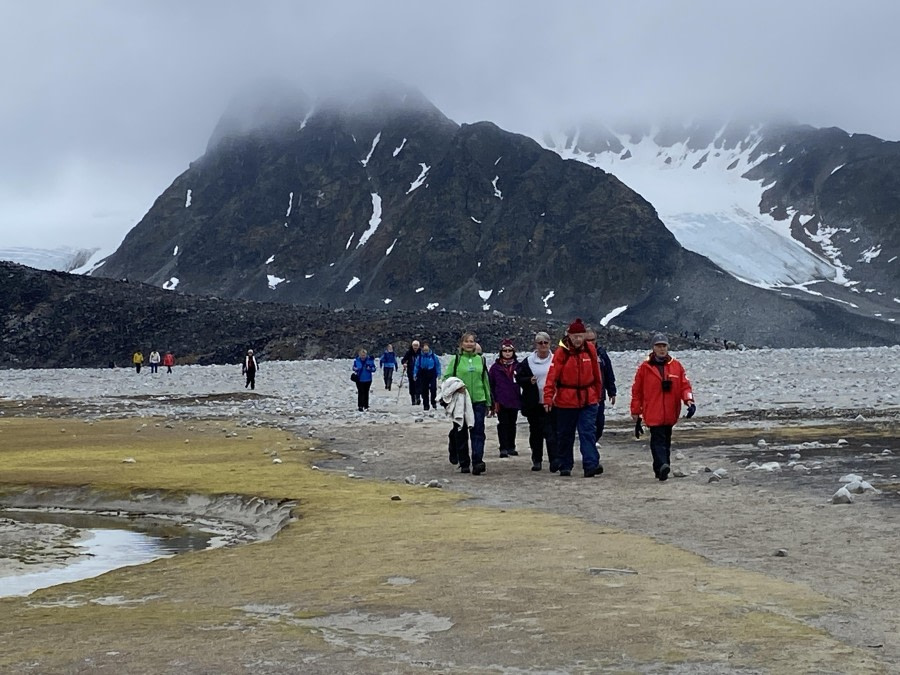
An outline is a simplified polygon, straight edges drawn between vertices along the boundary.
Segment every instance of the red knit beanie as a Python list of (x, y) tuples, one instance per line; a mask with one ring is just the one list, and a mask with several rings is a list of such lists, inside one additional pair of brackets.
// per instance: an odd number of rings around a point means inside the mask
[(500, 346), (501, 348), (506, 347), (513, 348), (514, 352), (515, 350), (514, 345), (511, 339), (507, 338), (503, 339)]
[(586, 328), (581, 318), (576, 318), (575, 321), (570, 324), (568, 328), (568, 334), (586, 333)]

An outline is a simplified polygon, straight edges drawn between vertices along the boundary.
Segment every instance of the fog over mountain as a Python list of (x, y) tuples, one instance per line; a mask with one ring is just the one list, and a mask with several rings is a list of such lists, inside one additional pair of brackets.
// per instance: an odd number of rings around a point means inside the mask
[(415, 85), (454, 122), (470, 124), (488, 120), (507, 130), (541, 138), (543, 131), (593, 118), (612, 124), (625, 120), (713, 115), (766, 121), (785, 115), (808, 124), (900, 140), (896, 86), (900, 61), (894, 27), (900, 24), (900, 6), (887, 0), (864, 0), (849, 6), (800, 0), (793, 2), (724, 3), (711, 1), (602, 3), (580, 0), (551, 6), (535, 0), (463, 1), (444, 6), (403, 0), (386, 4), (355, 0), (315, 4), (276, 0), (260, 4), (206, 0), (185, 3), (95, 1), (81, 4), (3, 3), (0, 7), (0, 67), (5, 88), (0, 114), (0, 222), (6, 246), (100, 248), (111, 253), (175, 176), (201, 155), (223, 109), (239, 85), (262, 78), (282, 78), (318, 94), (325, 84), (362, 69)]

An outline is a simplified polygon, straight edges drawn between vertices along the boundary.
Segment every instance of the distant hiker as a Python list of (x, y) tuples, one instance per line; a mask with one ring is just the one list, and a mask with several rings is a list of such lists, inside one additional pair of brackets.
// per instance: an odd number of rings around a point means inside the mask
[(388, 344), (385, 349), (379, 360), (379, 365), (382, 367), (385, 389), (390, 391), (392, 386), (393, 375), (397, 365), (396, 354), (394, 353), (392, 344)]
[(555, 409), (556, 419), (560, 476), (570, 476), (574, 465), (573, 451), (576, 429), (578, 434), (584, 477), (589, 478), (600, 475), (604, 472), (596, 446), (596, 420), (599, 401), (603, 396), (603, 387), (596, 350), (592, 344), (586, 341), (586, 327), (579, 317), (569, 325), (567, 334), (554, 353), (544, 389), (544, 400), (545, 410)]
[(175, 363), (174, 357), (171, 351), (168, 351), (163, 358), (162, 363), (167, 369), (167, 373), (170, 374), (174, 371), (171, 370)]
[(501, 343), (498, 357), (489, 369), (489, 381), (494, 413), (497, 417), (497, 429), (499, 445), (499, 457), (504, 458), (518, 455), (516, 448), (516, 422), (521, 405), (520, 390), (515, 378), (516, 369), (519, 364), (512, 340), (504, 339)]
[(430, 407), (436, 408), (437, 402), (437, 382), (441, 375), (441, 364), (439, 359), (431, 350), (428, 342), (422, 342), (420, 352), (414, 361), (413, 378), (417, 385), (424, 410), (429, 411)]
[(588, 327), (586, 337), (586, 341), (594, 345), (597, 353), (603, 386), (603, 394), (598, 405), (598, 411), (596, 425), (596, 439), (598, 447), (605, 427), (605, 400), (608, 399), (611, 405), (615, 405), (617, 392), (615, 377), (612, 364), (609, 356), (605, 349), (596, 342), (597, 334), (592, 328)]
[(693, 334), (693, 336), (695, 340), (699, 340), (700, 338), (700, 333), (696, 331)]
[(369, 409), (369, 394), (372, 382), (372, 376), (377, 370), (374, 358), (368, 354), (366, 349), (359, 349), (357, 356), (353, 361), (351, 379), (356, 383), (357, 391), (357, 403), (358, 411), (362, 412)]
[(158, 368), (161, 361), (161, 357), (158, 351), (152, 350), (149, 356), (149, 361), (151, 369), (151, 373), (154, 374), (158, 372)]
[(136, 373), (140, 374), (144, 358), (142, 353), (139, 349), (133, 353), (132, 362), (135, 368)]
[(251, 390), (255, 390), (255, 376), (258, 369), (258, 364), (252, 349), (249, 349), (243, 361), (242, 372), (246, 377), (245, 388), (250, 388)]
[(416, 385), (413, 373), (415, 364), (415, 360), (418, 356), (420, 352), (420, 342), (417, 340), (413, 340), (408, 350), (401, 360), (401, 364), (405, 366), (412, 405), (419, 405), (421, 402), (418, 388)]
[(692, 417), (696, 411), (691, 384), (681, 363), (668, 353), (668, 341), (665, 334), (657, 333), (652, 340), (652, 353), (638, 366), (632, 388), (631, 414), (635, 424), (635, 434), (638, 439), (643, 432), (641, 420), (650, 428), (650, 445), (654, 473), (658, 480), (666, 481), (670, 472), (670, 454), (672, 430), (679, 418), (682, 402), (688, 406), (687, 418)]
[[(454, 426), (454, 431), (450, 441), (456, 450), (461, 473), (483, 474), (487, 468), (483, 460), (485, 441), (485, 417), (493, 416), (487, 366), (484, 357), (475, 353), (476, 340), (473, 333), (467, 332), (462, 335), (459, 344), (459, 351), (448, 364), (444, 377), (446, 381), (454, 377), (461, 379), (472, 401), (473, 413), (473, 423), (467, 423), (458, 429)], [(469, 439), (471, 439), (471, 468), (469, 453)]]
[(549, 471), (554, 472), (559, 470), (557, 455), (557, 444), (554, 412), (545, 410), (543, 403), (543, 394), (546, 378), (553, 356), (549, 348), (550, 336), (545, 332), (537, 332), (534, 339), (535, 350), (521, 361), (516, 372), (516, 379), (521, 389), (521, 408), (529, 423), (529, 445), (531, 449), (532, 471), (542, 470), (543, 447), (546, 442)]

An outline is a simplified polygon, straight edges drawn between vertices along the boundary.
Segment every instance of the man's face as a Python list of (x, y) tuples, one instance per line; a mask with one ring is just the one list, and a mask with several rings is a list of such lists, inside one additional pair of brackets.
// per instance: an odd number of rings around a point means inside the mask
[(653, 347), (654, 354), (659, 357), (663, 357), (667, 356), (668, 352), (668, 345), (663, 343), (656, 343)]
[(576, 349), (582, 347), (585, 342), (586, 337), (586, 333), (571, 333), (569, 336), (570, 341)]

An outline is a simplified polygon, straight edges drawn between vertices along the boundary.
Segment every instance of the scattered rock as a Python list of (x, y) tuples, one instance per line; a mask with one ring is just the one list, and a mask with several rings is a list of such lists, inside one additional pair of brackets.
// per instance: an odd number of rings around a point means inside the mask
[(393, 501), (400, 501), (402, 496), (395, 494), (393, 495), (392, 495), (390, 499)]
[(712, 474), (711, 474), (708, 480), (708, 483), (720, 482), (721, 481), (721, 477), (714, 473)]
[(726, 469), (722, 468), (718, 468), (712, 473), (720, 479), (725, 478), (728, 476), (728, 472)]
[(272, 459), (272, 463), (275, 464), (282, 464), (282, 460), (280, 458), (276, 457)]
[(862, 414), (858, 414), (854, 419), (855, 422), (864, 422), (867, 420), (866, 419)]
[(757, 446), (761, 448), (765, 448), (769, 444), (763, 439), (761, 439), (757, 441)]
[(797, 460), (801, 459), (801, 454), (799, 453), (793, 453), (789, 455), (789, 459), (793, 460)]
[(845, 487), (842, 487), (832, 496), (831, 501), (832, 504), (853, 504), (853, 498), (851, 494)]
[(682, 478), (686, 477), (686, 474), (681, 469), (677, 468), (675, 468), (674, 470), (673, 468), (671, 475), (675, 478)]
[(123, 458), (122, 463), (130, 463), (128, 464), (136, 463), (136, 460), (132, 457), (128, 457), (124, 459)]
[(759, 466), (760, 471), (761, 470), (770, 472), (781, 471), (781, 467), (780, 463), (776, 461), (767, 462)]
[(686, 459), (683, 453), (679, 451), (680, 452), (676, 452), (675, 457), (675, 459), (682, 460)]
[(417, 476), (414, 474), (410, 474), (412, 475), (409, 475), (404, 478), (404, 482), (407, 484), (413, 485), (417, 484)]
[(836, 444), (839, 446), (844, 446), (849, 444), (849, 443), (846, 439), (842, 438), (841, 438), (837, 440)]
[(439, 480), (434, 479), (429, 481), (426, 485), (426, 487), (431, 488), (442, 488), (442, 485)]
[(862, 476), (853, 473), (842, 476), (839, 480), (840, 483), (848, 483), (859, 482), (863, 480)]
[(787, 550), (782, 548), (776, 550), (773, 554), (773, 556), (778, 557), (786, 557), (787, 555)]

